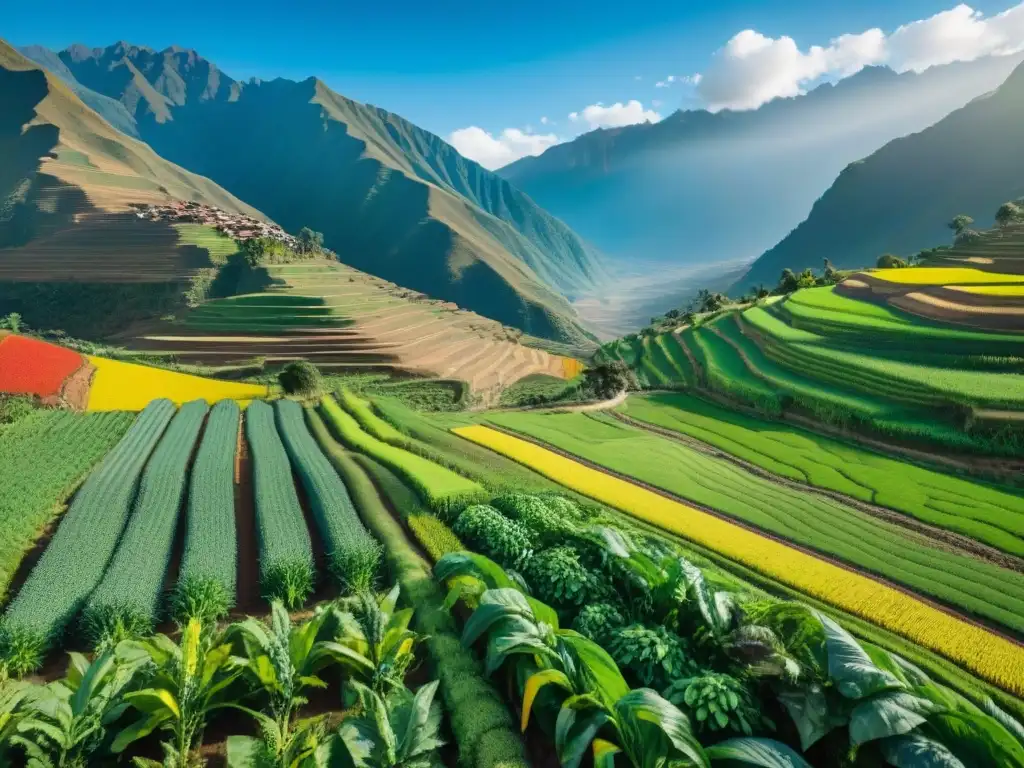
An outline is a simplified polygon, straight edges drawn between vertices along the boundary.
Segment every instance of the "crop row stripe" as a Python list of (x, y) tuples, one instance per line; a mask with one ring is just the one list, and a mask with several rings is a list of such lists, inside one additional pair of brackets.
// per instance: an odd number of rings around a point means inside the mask
[(572, 489), (657, 526), (698, 543), (836, 607), (862, 617), (941, 654), (983, 678), (1019, 696), (1024, 694), (1024, 649), (1009, 640), (949, 614), (864, 575), (843, 568), (719, 518), (670, 499), (629, 482), (591, 468), (529, 442), (481, 425), (453, 429), (456, 434), (511, 458)]

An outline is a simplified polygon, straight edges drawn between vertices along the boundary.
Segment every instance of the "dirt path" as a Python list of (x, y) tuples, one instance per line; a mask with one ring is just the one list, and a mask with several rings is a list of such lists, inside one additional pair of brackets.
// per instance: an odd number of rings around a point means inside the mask
[[(600, 465), (524, 434), (488, 423), (488, 427), (504, 434), (530, 443), (594, 470), (639, 487), (675, 502), (715, 517), (773, 541), (898, 591), (935, 609), (999, 636), (1023, 648), (1024, 642), (1009, 629), (965, 612), (962, 608), (950, 605), (920, 594), (907, 587), (867, 570), (845, 562), (829, 554), (763, 530), (747, 522), (635, 478)], [(663, 531), (668, 536), (686, 537), (673, 531)], [(867, 618), (860, 617), (871, 623), (876, 623)], [(631, 513), (620, 510), (629, 517)], [(790, 589), (800, 589), (788, 584)], [(877, 625), (889, 631), (885, 626)]]
[(255, 503), (252, 473), (253, 469), (247, 440), (244, 435), (244, 417), (239, 422), (236, 456), (234, 493), (237, 546), (237, 573), (235, 613), (241, 615), (265, 613), (266, 607), (260, 595), (259, 574), (259, 547), (255, 516)]
[(820, 488), (783, 477), (686, 434), (637, 420), (618, 412), (612, 412), (612, 416), (621, 422), (680, 443), (700, 452), (729, 462), (750, 473), (787, 488), (823, 496), (905, 529), (924, 544), (957, 554), (977, 558), (995, 565), (1024, 573), (1024, 560), (960, 534), (931, 525), (906, 514), (848, 496), (839, 492)]

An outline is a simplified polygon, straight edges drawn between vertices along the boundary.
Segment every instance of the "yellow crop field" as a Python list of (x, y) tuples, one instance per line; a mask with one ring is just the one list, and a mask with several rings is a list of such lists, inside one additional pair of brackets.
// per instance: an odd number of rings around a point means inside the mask
[(215, 380), (136, 364), (89, 356), (89, 361), (96, 369), (90, 389), (87, 410), (92, 411), (106, 411), (117, 410), (140, 411), (154, 399), (167, 398), (179, 405), (197, 399), (202, 399), (212, 403), (225, 399), (233, 399), (245, 404), (252, 399), (266, 397), (270, 392), (265, 386)]
[(637, 485), (596, 470), (531, 443), (485, 426), (456, 427), (453, 432), (529, 467), (567, 487), (656, 526), (707, 547), (798, 590), (872, 622), (939, 653), (981, 677), (1019, 696), (1024, 695), (1024, 649), (1011, 641), (947, 613), (884, 584), (648, 490)]
[(872, 277), (895, 283), (913, 285), (993, 284), (1004, 283), (1024, 283), (1024, 275), (988, 272), (972, 268), (950, 267), (915, 267), (907, 268), (876, 270), (869, 273)]
[(974, 294), (994, 296), (1024, 298), (1024, 284), (1017, 284), (1013, 285), (949, 285), (948, 288), (959, 291)]
[(563, 378), (570, 380), (579, 375), (585, 367), (582, 362), (574, 358), (562, 357), (561, 360), (563, 371)]

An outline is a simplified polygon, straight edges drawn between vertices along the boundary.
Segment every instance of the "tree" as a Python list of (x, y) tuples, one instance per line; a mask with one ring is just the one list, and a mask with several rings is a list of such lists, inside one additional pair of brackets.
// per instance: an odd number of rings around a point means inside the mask
[(665, 317), (669, 319), (676, 319), (680, 317), (681, 313), (679, 309), (672, 309), (665, 313)]
[(877, 267), (885, 269), (898, 268), (903, 268), (908, 266), (906, 261), (890, 253), (886, 253), (879, 257), (877, 261)]
[(801, 272), (797, 279), (796, 285), (797, 289), (801, 289), (805, 288), (814, 287), (817, 285), (817, 280), (811, 269), (808, 268)]
[(322, 376), (314, 364), (304, 360), (299, 360), (288, 364), (278, 375), (279, 381), (286, 394), (314, 395), (320, 392), (322, 385)]
[(18, 333), (23, 329), (22, 316), (16, 312), (12, 312), (5, 317), (0, 319), (0, 329), (8, 329), (14, 333)]
[(303, 227), (300, 231), (298, 237), (300, 253), (307, 254), (313, 254), (318, 253), (323, 250), (324, 237), (321, 232), (317, 232), (308, 227)]
[(584, 380), (584, 388), (600, 398), (610, 398), (629, 388), (630, 379), (629, 371), (626, 365), (620, 361), (612, 361), (587, 369), (583, 372)]
[(798, 279), (793, 270), (789, 268), (785, 268), (782, 273), (777, 288), (777, 293), (786, 294), (794, 292), (798, 287)]
[(974, 218), (964, 214), (959, 214), (950, 221), (948, 222), (947, 226), (954, 231), (956, 235), (958, 235), (969, 227), (974, 223)]
[(254, 268), (262, 264), (265, 259), (266, 253), (266, 245), (263, 238), (251, 238), (243, 241), (239, 241), (239, 246), (243, 253), (245, 260), (249, 266)]
[(1018, 203), (1010, 201), (1003, 204), (998, 210), (995, 216), (995, 221), (999, 227), (1006, 227), (1014, 223), (1019, 223), (1024, 220), (1024, 209)]

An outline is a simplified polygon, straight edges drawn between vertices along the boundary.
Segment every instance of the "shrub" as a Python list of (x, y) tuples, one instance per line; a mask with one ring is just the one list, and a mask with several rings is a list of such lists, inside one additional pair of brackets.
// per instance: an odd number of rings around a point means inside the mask
[(540, 599), (558, 608), (581, 607), (600, 590), (601, 584), (598, 576), (590, 572), (581, 564), (579, 554), (574, 548), (567, 546), (559, 546), (544, 550), (530, 558), (525, 567), (525, 575), (532, 589)]
[(658, 691), (665, 690), (672, 681), (680, 677), (696, 674), (696, 665), (688, 656), (688, 649), (684, 639), (660, 625), (652, 626), (633, 624), (610, 632), (607, 650), (620, 668), (631, 673), (642, 686), (653, 688)]
[(517, 522), (532, 533), (539, 544), (557, 544), (576, 531), (576, 527), (571, 519), (556, 511), (548, 505), (543, 498), (523, 494), (514, 493), (500, 496), (491, 503), (507, 517)]
[(877, 267), (886, 269), (897, 268), (903, 268), (907, 267), (907, 262), (904, 260), (890, 253), (886, 253), (879, 257), (877, 261)]
[(431, 560), (435, 562), (446, 554), (466, 550), (465, 546), (456, 534), (443, 522), (429, 513), (410, 514), (407, 518), (407, 525), (419, 543), (426, 551)]
[(625, 626), (626, 620), (619, 608), (609, 603), (594, 603), (583, 606), (573, 624), (573, 629), (602, 646), (606, 645), (612, 632)]
[(665, 697), (689, 715), (696, 724), (699, 732), (731, 731), (749, 736), (762, 719), (748, 687), (731, 675), (705, 671), (703, 675), (676, 680), (664, 692)]
[(469, 507), (460, 514), (453, 528), (454, 532), (473, 549), (478, 551), (508, 567), (518, 567), (531, 555), (532, 545), (528, 533), (517, 523), (504, 517), (493, 507), (480, 504)]
[(286, 393), (311, 396), (319, 393), (322, 386), (322, 376), (316, 366), (305, 360), (290, 362), (278, 375), (279, 382)]

